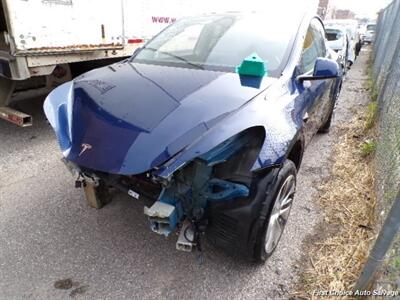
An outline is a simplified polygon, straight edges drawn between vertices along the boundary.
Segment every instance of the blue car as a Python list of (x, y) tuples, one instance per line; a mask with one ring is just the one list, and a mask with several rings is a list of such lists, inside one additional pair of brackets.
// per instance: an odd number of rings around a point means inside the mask
[(203, 237), (216, 246), (258, 262), (264, 262), (276, 248), (288, 219), (296, 188), (296, 177), (306, 146), (317, 132), (327, 132), (330, 126), (335, 103), (341, 87), (341, 72), (326, 44), (324, 26), (318, 17), (286, 10), (285, 12), (213, 14), (182, 19), (169, 26), (128, 58), (120, 62), (88, 72), (57, 88), (47, 98), (44, 105), (45, 113), (57, 136), (65, 164), (76, 177), (76, 187), (83, 187), (87, 201), (94, 207), (100, 208), (111, 200), (110, 189), (117, 189), (142, 202), (152, 232), (167, 236), (178, 230), (177, 249), (185, 251), (200, 250)]

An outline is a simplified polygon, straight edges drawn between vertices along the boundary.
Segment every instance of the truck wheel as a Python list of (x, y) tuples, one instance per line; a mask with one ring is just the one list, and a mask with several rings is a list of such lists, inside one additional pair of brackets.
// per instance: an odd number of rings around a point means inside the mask
[(86, 201), (90, 207), (98, 209), (102, 208), (104, 206), (110, 202), (111, 202), (111, 195), (109, 192), (109, 188), (102, 182), (100, 182), (98, 186), (93, 185), (95, 184), (89, 183), (85, 183), (84, 186), (84, 192), (86, 200)]
[(264, 263), (272, 254), (275, 250), (282, 235), (289, 216), (295, 194), (297, 170), (295, 164), (290, 160), (286, 160), (281, 169), (277, 174), (275, 179), (271, 185), (262, 191), (265, 195), (265, 200), (258, 219), (255, 230), (257, 230), (255, 247), (253, 255), (254, 262)]

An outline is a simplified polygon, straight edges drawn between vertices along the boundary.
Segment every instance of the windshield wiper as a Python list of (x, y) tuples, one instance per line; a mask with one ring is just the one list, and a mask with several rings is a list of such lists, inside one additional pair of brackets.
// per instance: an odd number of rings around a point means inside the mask
[(161, 51), (155, 48), (147, 47), (145, 47), (141, 49), (143, 50), (147, 50), (145, 49), (155, 52), (160, 52), (158, 53), (164, 54), (179, 60), (184, 62), (189, 65), (193, 66), (200, 69), (205, 69), (202, 66), (191, 62), (184, 58), (173, 54), (168, 52)]

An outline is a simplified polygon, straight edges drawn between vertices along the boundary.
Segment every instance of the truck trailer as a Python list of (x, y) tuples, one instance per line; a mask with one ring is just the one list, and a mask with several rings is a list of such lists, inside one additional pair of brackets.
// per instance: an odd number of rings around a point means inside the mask
[(115, 1), (103, 0), (0, 0), (0, 118), (24, 127), (32, 125), (32, 117), (9, 106), (19, 100), (46, 94), (59, 85), (86, 71), (109, 64), (129, 56), (148, 39), (179, 17), (201, 11), (202, 8), (182, 0), (165, 1), (157, 0), (147, 1), (119, 0)]

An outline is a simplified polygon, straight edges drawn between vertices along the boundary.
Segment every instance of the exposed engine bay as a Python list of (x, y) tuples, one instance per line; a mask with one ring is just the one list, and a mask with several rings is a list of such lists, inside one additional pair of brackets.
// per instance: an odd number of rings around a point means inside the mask
[(200, 239), (209, 224), (210, 214), (207, 208), (211, 205), (248, 197), (253, 174), (250, 170), (256, 158), (263, 141), (263, 135), (261, 130), (254, 128), (243, 132), (227, 140), (213, 149), (181, 167), (168, 178), (158, 177), (152, 172), (132, 176), (116, 175), (93, 171), (85, 168), (81, 168), (73, 163), (64, 159), (67, 166), (73, 174), (77, 176), (76, 187), (84, 187), (87, 199), (91, 197), (86, 190), (94, 189), (92, 193), (100, 207), (110, 201), (109, 187), (115, 188), (138, 200), (145, 199), (144, 213), (148, 218), (150, 227), (153, 232), (167, 237), (176, 230), (181, 230), (175, 247), (179, 250), (190, 252), (195, 249), (201, 251), (201, 244)]

